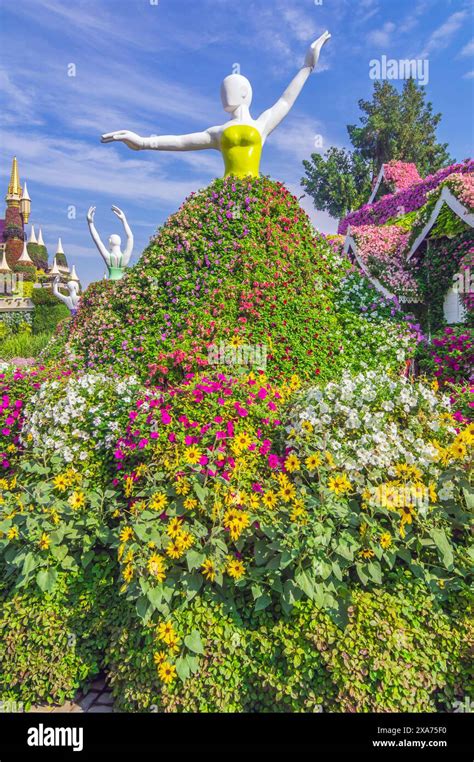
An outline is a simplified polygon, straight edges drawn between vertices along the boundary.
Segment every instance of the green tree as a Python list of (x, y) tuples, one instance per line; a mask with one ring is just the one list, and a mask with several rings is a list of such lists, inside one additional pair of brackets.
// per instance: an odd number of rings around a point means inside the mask
[[(341, 217), (367, 200), (372, 182), (383, 164), (393, 159), (415, 163), (421, 176), (425, 176), (452, 162), (447, 150), (447, 144), (439, 144), (436, 140), (436, 130), (442, 114), (434, 114), (432, 104), (426, 101), (426, 91), (412, 79), (407, 79), (400, 94), (392, 84), (386, 81), (375, 82), (371, 101), (359, 100), (359, 107), (362, 113), (359, 119), (361, 125), (348, 125), (347, 129), (353, 147), (352, 151), (330, 148), (324, 158), (317, 154), (311, 154), (311, 160), (303, 162), (306, 175), (302, 180), (302, 184), (308, 194), (312, 196), (316, 209), (328, 211), (332, 216)], [(339, 192), (334, 190), (334, 182)]]
[(318, 154), (312, 154), (311, 161), (303, 161), (307, 177), (302, 179), (302, 184), (306, 191), (313, 199), (316, 209), (328, 211), (333, 217), (342, 217), (365, 202), (371, 190), (370, 177), (366, 162), (356, 153), (333, 147), (327, 151), (325, 158)]

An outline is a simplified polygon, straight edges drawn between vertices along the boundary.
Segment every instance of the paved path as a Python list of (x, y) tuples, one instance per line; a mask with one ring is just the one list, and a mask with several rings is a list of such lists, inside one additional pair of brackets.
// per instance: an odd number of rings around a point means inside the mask
[(42, 712), (51, 713), (113, 713), (113, 701), (112, 696), (106, 685), (106, 681), (104, 677), (100, 675), (91, 685), (87, 694), (80, 692), (74, 701), (68, 701), (59, 706), (51, 705), (36, 705), (31, 708), (29, 712), (36, 713)]

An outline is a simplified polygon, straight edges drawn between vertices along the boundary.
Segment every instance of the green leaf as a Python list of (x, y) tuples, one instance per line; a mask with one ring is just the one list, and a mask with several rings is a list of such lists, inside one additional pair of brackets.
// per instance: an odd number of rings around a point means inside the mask
[(266, 594), (263, 594), (256, 600), (254, 608), (256, 612), (262, 610), (266, 608), (270, 605), (272, 601), (271, 597)]
[(83, 568), (86, 568), (95, 556), (95, 552), (94, 550), (90, 550), (83, 554), (81, 560), (81, 564)]
[(142, 620), (146, 622), (150, 615), (150, 603), (146, 597), (140, 596), (137, 601), (136, 606), (137, 614)]
[(354, 557), (353, 549), (349, 547), (346, 543), (339, 543), (335, 550), (337, 554), (347, 560), (352, 561)]
[(371, 577), (378, 585), (382, 584), (382, 573), (380, 565), (378, 562), (370, 562), (367, 567)]
[(295, 575), (295, 581), (298, 586), (310, 599), (314, 599), (315, 591), (314, 582), (309, 575), (306, 570), (299, 570)]
[(149, 588), (147, 591), (147, 597), (150, 602), (155, 609), (159, 607), (161, 603), (163, 595), (162, 594), (162, 590), (158, 588)]
[(56, 582), (57, 578), (57, 569), (50, 569), (44, 570), (44, 569), (39, 571), (36, 577), (36, 581), (38, 585), (43, 592), (51, 592)]
[(356, 570), (360, 580), (365, 585), (369, 582), (369, 578), (365, 571), (365, 567), (360, 564), (356, 564)]
[(187, 654), (185, 658), (189, 666), (191, 673), (195, 674), (198, 670), (200, 661), (198, 656), (192, 656), (191, 654)]
[(206, 498), (208, 494), (208, 489), (203, 487), (199, 482), (194, 482), (193, 485), (194, 491), (195, 493), (202, 505), (205, 505)]
[(317, 583), (314, 587), (314, 594), (313, 599), (315, 603), (318, 608), (324, 608), (326, 603), (325, 586), (321, 583)]
[(333, 561), (331, 567), (332, 565), (332, 570), (335, 577), (340, 581), (342, 581), (343, 577), (343, 576), (340, 565), (335, 561)]
[(445, 534), (444, 530), (439, 529), (435, 529), (431, 530), (430, 534), (434, 541), (441, 555), (444, 564), (447, 569), (451, 569), (453, 565), (453, 554), (451, 546)]
[[(22, 571), (22, 576), (27, 576), (38, 566), (39, 562), (36, 556), (32, 553), (28, 553), (24, 560)], [(15, 551), (16, 553), (16, 548)]]
[(183, 682), (189, 677), (191, 671), (187, 660), (185, 657), (181, 657), (176, 660), (176, 670), (179, 677)]
[(190, 600), (195, 596), (202, 586), (204, 581), (203, 577), (197, 573), (191, 574), (182, 574), (181, 583), (186, 592), (187, 599)]
[(203, 563), (205, 559), (205, 555), (191, 548), (186, 554), (186, 558), (188, 566), (189, 571), (200, 567)]
[(193, 630), (191, 633), (184, 638), (184, 642), (187, 648), (194, 653), (199, 654), (204, 654), (205, 652), (203, 644), (199, 633), (197, 630)]
[(258, 585), (252, 585), (251, 590), (254, 601), (262, 595), (262, 588)]

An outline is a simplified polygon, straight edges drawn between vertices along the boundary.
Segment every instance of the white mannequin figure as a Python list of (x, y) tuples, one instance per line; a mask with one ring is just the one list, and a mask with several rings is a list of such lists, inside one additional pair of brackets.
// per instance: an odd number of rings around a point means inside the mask
[[(112, 132), (102, 135), (101, 142), (106, 143), (121, 141), (134, 150), (149, 149), (167, 151), (184, 151), (208, 149), (212, 148), (222, 151), (226, 164), (226, 174), (249, 175), (258, 176), (258, 165), (261, 148), (269, 134), (276, 128), (292, 108), (310, 74), (317, 64), (321, 49), (331, 35), (326, 31), (308, 49), (304, 64), (275, 105), (264, 112), (255, 121), (251, 116), (249, 109), (252, 98), (252, 88), (248, 79), (239, 74), (233, 74), (226, 77), (221, 86), (221, 98), (224, 109), (230, 116), (229, 122), (203, 131), (184, 135), (175, 135), (142, 137), (133, 132), (125, 130)], [(237, 147), (249, 146), (252, 141), (255, 147), (255, 135), (251, 133), (231, 134), (223, 143), (223, 134), (232, 126), (254, 128), (259, 135), (259, 145), (253, 156), (241, 151), (239, 156), (237, 151), (229, 158), (227, 154)]]
[(123, 270), (128, 264), (133, 250), (134, 240), (132, 232), (129, 226), (124, 212), (116, 206), (112, 206), (111, 209), (122, 222), (127, 239), (127, 244), (123, 253), (121, 250), (121, 239), (119, 235), (113, 233), (109, 238), (109, 250), (107, 250), (100, 237), (94, 225), (94, 218), (96, 207), (92, 206), (88, 209), (87, 219), (91, 235), (96, 245), (108, 268), (110, 280), (119, 280), (123, 275)]
[(79, 283), (75, 281), (69, 281), (66, 285), (69, 293), (69, 297), (60, 292), (59, 288), (60, 282), (60, 277), (56, 276), (53, 283), (53, 294), (64, 303), (73, 315), (76, 311), (80, 300), (79, 289)]

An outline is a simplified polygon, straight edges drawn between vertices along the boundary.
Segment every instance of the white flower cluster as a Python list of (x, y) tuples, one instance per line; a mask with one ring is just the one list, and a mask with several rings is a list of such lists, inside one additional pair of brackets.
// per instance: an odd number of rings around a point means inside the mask
[[(412, 355), (415, 342), (412, 334), (407, 327), (388, 320), (381, 320), (377, 322), (370, 322), (359, 318), (358, 322), (354, 321), (351, 327), (345, 329), (345, 341), (348, 346), (359, 346), (362, 340), (366, 349), (370, 349), (373, 362), (379, 367), (391, 367), (395, 358), (400, 365)], [(365, 365), (361, 361), (360, 366)]]
[(103, 451), (112, 446), (117, 437), (117, 432), (126, 420), (127, 415), (142, 387), (137, 378), (132, 376), (122, 380), (99, 373), (88, 373), (80, 377), (70, 377), (66, 382), (57, 380), (44, 382), (25, 408), (25, 423), (22, 434), (22, 441), (24, 445), (39, 447), (46, 453), (58, 453), (68, 462), (87, 461), (94, 451)]
[(418, 468), (426, 479), (436, 479), (440, 473), (437, 448), (433, 443), (442, 427), (444, 433), (455, 436), (455, 429), (440, 417), (450, 411), (449, 397), (436, 395), (430, 387), (421, 382), (413, 383), (404, 378), (394, 378), (383, 372), (369, 371), (353, 377), (346, 373), (340, 382), (331, 382), (322, 389), (314, 387), (302, 392), (294, 407), (289, 427), (287, 444), (297, 450), (304, 446), (305, 452), (331, 452), (336, 466), (346, 471), (352, 482), (360, 487), (369, 482), (376, 483), (396, 476), (395, 465), (402, 463)]

